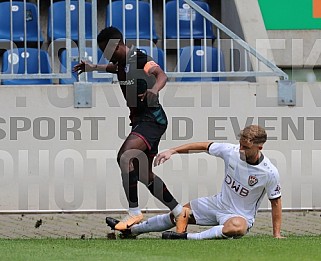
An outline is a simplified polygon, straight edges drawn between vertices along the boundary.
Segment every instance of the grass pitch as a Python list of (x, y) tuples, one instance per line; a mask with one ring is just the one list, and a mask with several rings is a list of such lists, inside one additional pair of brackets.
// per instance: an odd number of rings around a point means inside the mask
[(129, 240), (85, 239), (87, 240), (75, 239), (38, 239), (0, 240), (0, 260), (8, 260), (12, 261), (19, 260), (104, 260), (169, 260), (229, 260), (256, 260), (280, 260), (284, 261), (305, 260), (321, 260), (321, 236), (307, 237), (309, 236), (290, 236), (285, 239), (277, 239), (267, 236), (248, 236), (237, 240), (206, 240), (202, 241), (180, 240), (144, 239)]

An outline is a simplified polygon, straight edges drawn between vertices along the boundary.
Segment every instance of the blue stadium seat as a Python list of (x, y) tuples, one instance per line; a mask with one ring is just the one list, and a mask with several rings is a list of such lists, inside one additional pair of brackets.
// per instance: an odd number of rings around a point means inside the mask
[[(193, 57), (193, 72), (205, 72), (205, 54), (206, 56), (206, 60), (207, 68), (206, 68), (208, 72), (218, 72), (218, 52), (217, 48), (207, 46), (206, 49), (202, 46), (197, 46), (191, 47), (187, 47), (181, 48), (180, 53), (180, 72), (192, 72), (191, 60), (192, 62), (191, 55), (192, 53)], [(177, 78), (176, 81), (221, 81), (226, 79), (219, 77), (185, 77), (183, 78)], [(223, 53), (221, 51), (220, 60), (220, 71), (225, 71), (225, 66)]]
[[(12, 31), (13, 33), (12, 38), (14, 42), (22, 42), (25, 40), (24, 23), (25, 16), (24, 15), (24, 2), (12, 1), (12, 13), (11, 8), (10, 1), (0, 3), (0, 15), (1, 19), (0, 24), (0, 42), (9, 41), (11, 40), (11, 29), (10, 25), (11, 21), (11, 13), (12, 17), (13, 26)], [(38, 36), (38, 17), (37, 6), (32, 3), (26, 3), (26, 42), (36, 42), (39, 40), (42, 44), (43, 40), (41, 31), (39, 26), (40, 34), (40, 39)]]
[[(51, 67), (49, 61), (49, 57), (48, 53), (44, 50), (40, 50), (36, 48), (26, 48), (26, 50), (23, 48), (16, 48), (16, 49), (5, 51), (3, 55), (2, 64), (2, 74), (11, 74), (11, 64), (13, 64), (13, 73), (18, 74), (25, 74), (25, 61), (27, 57), (27, 74), (39, 74), (38, 58), (38, 54), (40, 53), (40, 74), (47, 74), (51, 73)], [(2, 85), (23, 85), (46, 84), (51, 84), (53, 80), (49, 79), (33, 79), (22, 79), (2, 80)]]
[[(145, 2), (149, 2), (151, 0), (140, 0), (138, 1)], [(116, 2), (117, 1), (123, 1), (121, 0), (111, 0)], [(132, 1), (134, 0), (130, 0)], [(126, 0), (126, 1), (127, 1), (128, 0)]]
[[(70, 65), (71, 71), (74, 66), (80, 62), (79, 59), (79, 52), (78, 48), (71, 48), (71, 63)], [(60, 72), (64, 74), (67, 70), (67, 63), (66, 65), (67, 59), (67, 51), (63, 50), (60, 55), (60, 61), (61, 63), (60, 68)], [(88, 73), (87, 74), (87, 81), (90, 82), (111, 82), (113, 78), (94, 78), (92, 72)], [(73, 83), (78, 81), (78, 76), (76, 72), (75, 72), (73, 73), (72, 74), (72, 78), (63, 78), (59, 80), (60, 84), (73, 84)], [(103, 55), (102, 51), (98, 49), (97, 59), (97, 63), (100, 64), (107, 64), (108, 62), (103, 56)], [(93, 52), (92, 48), (87, 47), (85, 51), (85, 56), (88, 61), (92, 62), (93, 60)]]
[[(138, 39), (138, 35), (140, 39), (148, 39), (157, 40), (158, 38), (155, 30), (153, 16), (152, 19), (152, 37), (150, 34), (150, 4), (146, 2), (138, 2), (139, 16), (139, 34), (137, 34), (136, 29), (136, 0), (126, 0), (124, 9), (125, 11), (125, 36), (124, 34), (125, 39)], [(106, 27), (113, 26), (119, 29), (123, 33), (123, 1), (116, 1), (111, 3), (111, 7), (110, 5), (107, 6), (106, 15)], [(110, 10), (112, 10), (112, 16), (110, 16)]]
[[(66, 39), (66, 2), (64, 1), (54, 2), (49, 8), (47, 37), (49, 41), (60, 39)], [(78, 41), (79, 20), (78, 15), (79, 6), (78, 1), (70, 1), (70, 11), (71, 27), (70, 36), (73, 41)], [(92, 7), (91, 3), (87, 2), (85, 4), (85, 39), (92, 39)], [(53, 26), (51, 23), (51, 18), (53, 15)]]
[(156, 46), (152, 48), (153, 52), (151, 52), (151, 50), (150, 46), (140, 46), (139, 49), (143, 52), (152, 57), (155, 62), (164, 70), (164, 53), (162, 49), (156, 47)]
[[(189, 5), (184, 2), (185, 1), (179, 0), (179, 13), (177, 10), (177, 5), (176, 1), (171, 1), (166, 3), (166, 39), (174, 39), (178, 38), (177, 29), (177, 15), (179, 15), (179, 38), (184, 39), (189, 39), (191, 36), (190, 24), (191, 16), (191, 9)], [(204, 19), (202, 15), (192, 9), (192, 15), (193, 23), (192, 21), (193, 28), (193, 32), (192, 39), (201, 39), (205, 37), (204, 26)], [(206, 20), (206, 39), (215, 39), (214, 32), (213, 34), (212, 24)], [(193, 1), (203, 9), (209, 13), (209, 5), (205, 2), (197, 1)]]
[[(175, 1), (176, 3), (176, 0), (167, 0), (167, 2)], [(207, 0), (199, 0), (197, 1), (207, 2)]]

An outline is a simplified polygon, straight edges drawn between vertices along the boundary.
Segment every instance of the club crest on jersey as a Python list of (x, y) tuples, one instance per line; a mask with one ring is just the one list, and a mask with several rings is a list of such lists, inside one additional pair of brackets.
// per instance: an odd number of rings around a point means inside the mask
[(126, 65), (124, 69), (125, 73), (128, 73), (129, 71), (130, 64), (126, 64)]
[(258, 179), (256, 177), (251, 175), (250, 177), (249, 175), (248, 183), (250, 186), (254, 186), (258, 181)]

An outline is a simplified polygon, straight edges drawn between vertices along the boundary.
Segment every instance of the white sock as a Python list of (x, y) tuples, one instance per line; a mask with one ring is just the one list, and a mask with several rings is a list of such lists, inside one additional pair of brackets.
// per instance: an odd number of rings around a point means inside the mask
[(153, 232), (158, 232), (170, 229), (174, 227), (175, 226), (172, 222), (170, 217), (170, 213), (167, 214), (159, 215), (152, 217), (145, 221), (141, 223), (132, 226), (131, 228), (131, 232), (136, 235), (144, 233)]
[(181, 213), (183, 209), (183, 206), (179, 204), (172, 210), (172, 212), (174, 216), (175, 217), (179, 216)]
[(228, 238), (222, 233), (223, 225), (218, 225), (220, 226), (215, 226), (210, 229), (204, 231), (199, 233), (188, 233), (187, 235), (187, 239), (201, 240), (204, 239), (213, 239)]
[(128, 213), (132, 215), (137, 215), (141, 214), (141, 209), (138, 207), (134, 207), (136, 208), (129, 208)]

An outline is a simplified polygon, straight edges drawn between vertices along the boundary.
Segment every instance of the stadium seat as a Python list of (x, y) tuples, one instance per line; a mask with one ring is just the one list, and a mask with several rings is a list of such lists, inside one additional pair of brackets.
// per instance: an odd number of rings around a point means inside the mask
[[(191, 52), (193, 56), (193, 72), (205, 72), (205, 69), (207, 69), (207, 72), (218, 72), (218, 52), (217, 48), (207, 46), (206, 49), (202, 46), (195, 46), (193, 47), (187, 47), (181, 48), (180, 53), (180, 72), (192, 72), (191, 60), (192, 62), (191, 56)], [(219, 77), (185, 77), (183, 78), (177, 78), (176, 81), (221, 81), (226, 79)], [(225, 66), (223, 53), (221, 51), (220, 60), (220, 71), (225, 71)], [(205, 68), (205, 54), (206, 56), (206, 60), (207, 68)]]
[[(63, 50), (60, 55), (60, 72), (63, 73), (67, 72), (67, 63), (66, 65), (67, 59), (67, 51)], [(71, 71), (74, 66), (80, 62), (79, 59), (79, 52), (78, 48), (72, 48), (71, 51), (71, 63), (70, 65)], [(86, 80), (89, 82), (111, 82), (113, 78), (94, 78), (92, 72), (88, 73), (86, 73)], [(60, 85), (61, 84), (73, 84), (73, 83), (78, 81), (78, 77), (77, 72), (73, 72), (75, 73), (72, 73), (72, 78), (63, 78), (59, 80)], [(92, 62), (93, 60), (93, 53), (92, 48), (87, 47), (85, 51), (85, 56), (88, 61)], [(103, 57), (103, 53), (98, 49), (97, 59), (97, 63), (102, 64), (106, 64), (109, 62)]]
[[(39, 28), (40, 39), (38, 36), (38, 17), (37, 6), (32, 3), (27, 3), (24, 6), (24, 2), (14, 1), (12, 3), (12, 13), (11, 10), (11, 6), (10, 1), (0, 3), (0, 15), (1, 19), (0, 26), (0, 42), (5, 42), (11, 40), (11, 13), (13, 25), (12, 30), (13, 33), (12, 38), (14, 42), (24, 42), (25, 40), (28, 42), (36, 42), (39, 40), (42, 44), (43, 39), (40, 27)], [(26, 23), (26, 39), (25, 36), (24, 28)], [(24, 8), (26, 8), (26, 16), (24, 14)], [(26, 21), (24, 24), (25, 17), (26, 17)]]
[[(27, 63), (27, 74), (39, 74), (38, 58), (38, 54), (40, 54), (40, 74), (47, 74), (51, 73), (51, 68), (50, 66), (48, 53), (44, 50), (40, 50), (36, 48), (25, 48), (16, 48), (16, 49), (5, 51), (3, 55), (2, 64), (2, 74), (12, 74), (10, 73), (19, 74), (25, 74), (25, 61), (27, 57), (26, 65)], [(35, 79), (29, 78), (31, 79), (18, 79), (2, 80), (2, 85), (23, 85), (46, 84), (51, 84), (53, 80), (49, 79)], [(13, 64), (13, 71), (11, 71), (11, 67)]]
[[(192, 21), (193, 29), (193, 35), (191, 36), (191, 29), (190, 31), (191, 10), (190, 6), (181, 0), (179, 2), (179, 11), (177, 11), (177, 5), (176, 1), (171, 1), (166, 3), (166, 39), (174, 39), (178, 38), (177, 29), (177, 16), (179, 13), (179, 38), (184, 39), (190, 39), (190, 37), (194, 39), (201, 39), (205, 37), (204, 26), (204, 17), (192, 9), (192, 15), (193, 23)], [(212, 24), (206, 20), (206, 39), (215, 39), (214, 32), (213, 34)], [(209, 6), (206, 2), (198, 1), (193, 1), (203, 9), (209, 13)]]
[[(175, 1), (176, 3), (176, 0), (165, 0), (168, 2)], [(207, 2), (207, 0), (199, 0), (197, 1)]]
[[(60, 39), (66, 39), (66, 2), (64, 1), (54, 2), (49, 8), (47, 37), (49, 41)], [(78, 34), (79, 27), (79, 23), (78, 12), (79, 6), (78, 1), (70, 1), (70, 11), (71, 27), (70, 36), (73, 41), (78, 41), (79, 33)], [(92, 39), (92, 7), (91, 3), (87, 2), (85, 4), (85, 39)], [(52, 26), (51, 19), (53, 15), (53, 24)]]
[[(146, 2), (138, 2), (139, 18), (139, 34), (137, 34), (136, 27), (136, 0), (126, 0), (124, 9), (123, 8), (123, 1), (116, 1), (107, 6), (106, 15), (106, 26), (113, 26), (117, 28), (124, 34), (123, 30), (123, 9), (125, 12), (125, 35), (124, 35), (125, 39), (137, 39), (138, 37), (141, 39), (151, 39), (155, 41), (158, 39), (155, 30), (153, 16), (152, 19), (152, 35), (150, 35), (150, 4)], [(109, 14), (112, 10), (112, 15)]]
[[(151, 0), (137, 0), (140, 1), (145, 2), (149, 2)], [(114, 1), (124, 1), (122, 0), (111, 0)], [(130, 0), (132, 1), (134, 0)]]
[(140, 46), (139, 49), (143, 52), (152, 57), (155, 62), (164, 70), (164, 54), (162, 49), (155, 47), (152, 48), (153, 52), (151, 52), (151, 50), (150, 46)]

